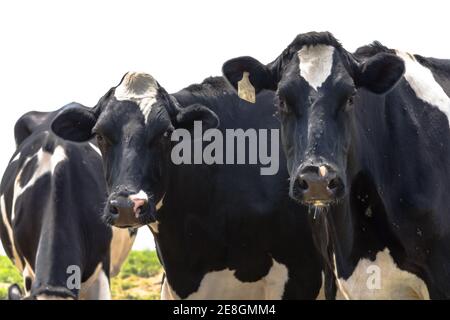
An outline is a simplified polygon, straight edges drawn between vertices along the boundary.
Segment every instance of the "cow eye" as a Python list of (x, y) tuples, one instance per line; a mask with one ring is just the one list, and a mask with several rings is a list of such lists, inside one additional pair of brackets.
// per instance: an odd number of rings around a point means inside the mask
[(344, 105), (344, 110), (347, 111), (351, 110), (354, 104), (354, 101), (355, 93), (350, 94), (347, 98), (346, 101), (346, 103)]
[(105, 138), (102, 134), (96, 133), (96, 137), (98, 145), (100, 146), (104, 146), (106, 144), (106, 140)]
[(174, 130), (175, 129), (171, 126), (163, 133), (163, 137), (165, 138), (169, 138), (172, 134)]
[(286, 115), (291, 113), (291, 111), (287, 103), (284, 99), (280, 98), (279, 101), (279, 109), (280, 113), (286, 114)]
[(349, 95), (347, 99), (348, 100), (348, 104), (349, 104), (353, 105), (355, 96), (356, 96), (357, 91), (355, 90), (353, 90)]
[(348, 97), (347, 104), (352, 105), (353, 105), (354, 101), (354, 95), (352, 95)]

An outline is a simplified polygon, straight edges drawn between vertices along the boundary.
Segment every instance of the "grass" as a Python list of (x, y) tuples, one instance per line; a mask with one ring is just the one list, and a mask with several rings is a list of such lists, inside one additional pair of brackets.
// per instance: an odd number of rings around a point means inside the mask
[[(123, 265), (120, 274), (111, 280), (112, 298), (115, 299), (146, 300), (150, 299), (152, 300), (159, 299), (162, 276), (162, 269), (155, 251), (144, 250), (146, 251), (132, 251)], [(0, 256), (0, 299), (5, 299), (7, 296), (7, 290), (10, 284), (16, 283), (22, 286), (23, 282), (21, 275), (6, 256)]]
[(113, 299), (142, 300), (154, 300), (159, 299), (160, 295), (161, 282), (162, 278), (162, 269), (155, 251), (133, 251), (131, 253), (122, 267), (121, 271), (118, 276), (112, 279), (111, 283)]

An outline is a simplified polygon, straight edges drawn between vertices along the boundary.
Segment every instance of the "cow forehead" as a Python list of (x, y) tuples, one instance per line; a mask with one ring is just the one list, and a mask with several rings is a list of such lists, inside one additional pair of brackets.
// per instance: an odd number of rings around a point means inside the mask
[(156, 80), (150, 75), (145, 73), (137, 72), (128, 72), (123, 78), (120, 84), (116, 87), (115, 92), (115, 96), (117, 100), (129, 100), (146, 98), (152, 96), (156, 95), (158, 87)]
[(144, 116), (146, 123), (153, 105), (156, 104), (159, 85), (155, 79), (149, 74), (138, 72), (128, 72), (124, 77), (119, 85), (115, 88), (114, 97), (119, 101), (134, 101), (139, 107)]
[(310, 86), (316, 90), (326, 81), (331, 74), (333, 63), (333, 54), (336, 49), (332, 46), (320, 44), (319, 45), (307, 46), (302, 47), (297, 53), (299, 60), (299, 64), (300, 76), (307, 81)]

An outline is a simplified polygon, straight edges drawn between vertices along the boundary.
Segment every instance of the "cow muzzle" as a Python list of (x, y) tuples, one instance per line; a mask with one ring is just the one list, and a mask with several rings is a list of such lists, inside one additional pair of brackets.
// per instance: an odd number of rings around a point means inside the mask
[(156, 211), (155, 206), (144, 191), (137, 192), (123, 192), (112, 194), (109, 198), (105, 211), (105, 219), (108, 224), (121, 228), (138, 227), (155, 221), (155, 213)]
[(296, 200), (308, 205), (317, 206), (327, 206), (339, 200), (345, 194), (345, 186), (342, 178), (338, 175), (336, 170), (328, 165), (322, 164), (317, 166), (313, 165), (306, 166), (300, 169), (293, 183), (291, 191), (291, 196)]

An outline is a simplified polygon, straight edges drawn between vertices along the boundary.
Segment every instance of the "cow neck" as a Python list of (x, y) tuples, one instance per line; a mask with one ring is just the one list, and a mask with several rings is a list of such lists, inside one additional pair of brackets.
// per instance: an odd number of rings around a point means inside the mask
[[(207, 189), (202, 187), (203, 184), (199, 183), (200, 178), (210, 180), (211, 169), (204, 165), (170, 165), (168, 172), (168, 183), (164, 198), (164, 204), (158, 212), (159, 233), (154, 236), (159, 256), (164, 265), (168, 281), (181, 297), (187, 293), (182, 290), (186, 288), (193, 288), (201, 271), (195, 265), (205, 265), (204, 261), (215, 263), (218, 253), (222, 252), (223, 248), (218, 236), (210, 232), (207, 228), (209, 220), (205, 217), (196, 215), (201, 212), (209, 212), (206, 208), (208, 204), (203, 196), (208, 193)], [(191, 247), (201, 246), (203, 250), (196, 252), (192, 251)]]
[[(346, 278), (350, 276), (360, 257), (365, 252), (371, 247), (362, 246), (363, 238), (361, 230), (363, 224), (361, 218), (371, 206), (367, 203), (362, 207), (355, 211), (354, 200), (369, 191), (361, 190), (362, 181), (366, 181), (366, 176), (362, 174), (363, 170), (357, 147), (354, 138), (348, 152), (346, 174), (348, 191), (344, 199), (332, 206), (316, 217), (311, 217), (310, 219), (313, 230), (314, 240), (324, 259), (324, 263), (337, 278)], [(353, 132), (358, 125), (356, 117), (352, 124)]]
[(314, 240), (316, 245), (321, 253), (325, 264), (334, 273), (336, 273), (336, 260), (338, 263), (337, 274), (334, 275), (341, 277), (349, 272), (355, 263), (352, 258), (354, 255), (353, 249), (356, 242), (357, 244), (357, 233), (354, 232), (355, 221), (350, 210), (347, 209), (348, 206), (346, 201), (343, 202), (328, 209), (325, 213), (321, 214), (315, 218), (311, 217), (310, 219), (313, 231)]
[[(360, 101), (365, 105), (355, 105), (356, 110), (350, 126), (352, 140), (348, 154), (346, 173), (348, 191), (345, 199), (326, 216), (324, 224), (328, 230), (330, 246), (328, 252), (327, 259), (334, 268), (336, 277), (346, 279), (350, 276), (361, 257), (368, 257), (372, 259), (377, 252), (384, 249), (393, 238), (383, 234), (383, 238), (379, 236), (378, 224), (384, 223), (385, 215), (383, 200), (378, 192), (380, 187), (373, 177), (379, 175), (382, 167), (386, 166), (382, 159), (385, 150), (380, 150), (380, 147), (385, 147), (390, 138), (386, 121), (387, 117), (384, 97), (363, 92)], [(367, 101), (372, 101), (371, 105), (367, 105)]]

